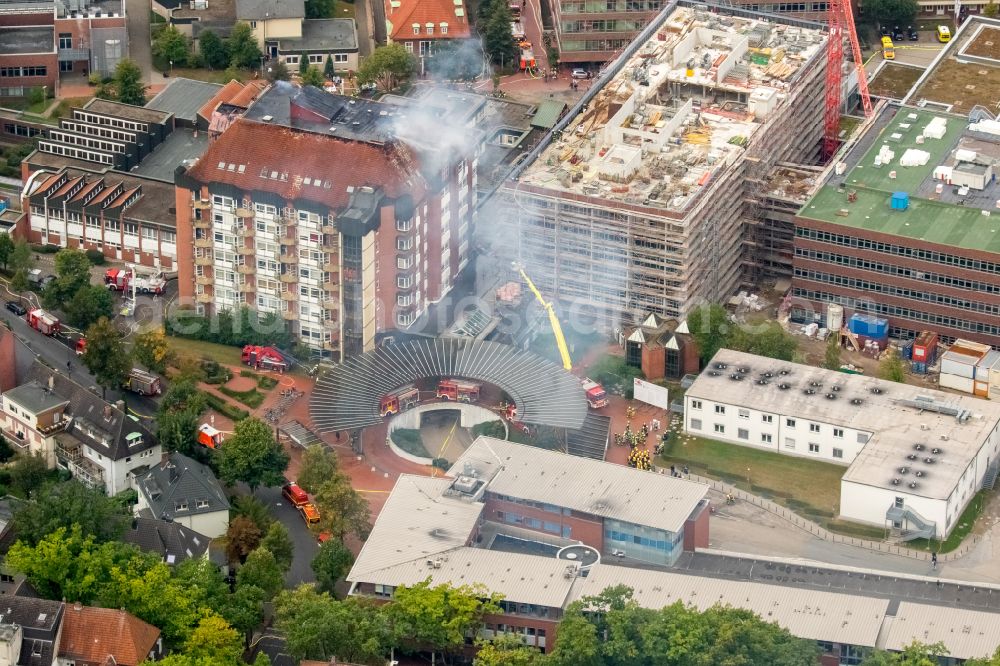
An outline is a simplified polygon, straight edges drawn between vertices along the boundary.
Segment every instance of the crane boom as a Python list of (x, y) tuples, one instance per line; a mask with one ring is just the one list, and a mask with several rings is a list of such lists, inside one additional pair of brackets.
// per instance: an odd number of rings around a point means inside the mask
[(565, 337), (562, 330), (561, 326), (552, 304), (546, 300), (522, 267), (516, 265), (516, 268), (527, 285), (543, 308), (546, 310), (561, 358), (564, 369), (568, 371), (572, 370), (572, 363)]

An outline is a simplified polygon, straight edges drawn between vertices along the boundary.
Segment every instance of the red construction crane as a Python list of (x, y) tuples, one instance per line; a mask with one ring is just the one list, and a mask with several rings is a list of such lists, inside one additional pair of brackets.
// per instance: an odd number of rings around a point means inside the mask
[(863, 61), (854, 23), (851, 0), (830, 0), (828, 8), (829, 42), (828, 40), (825, 105), (824, 157), (829, 158), (834, 154), (839, 144), (839, 133), (843, 64), (844, 57), (843, 42), (845, 31), (850, 41), (858, 79), (858, 88), (866, 118), (871, 116), (873, 112)]

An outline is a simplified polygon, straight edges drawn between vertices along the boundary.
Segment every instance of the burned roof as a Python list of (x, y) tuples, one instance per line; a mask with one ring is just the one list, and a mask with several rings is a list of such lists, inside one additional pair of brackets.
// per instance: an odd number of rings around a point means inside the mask
[(499, 343), (461, 339), (419, 339), (380, 348), (346, 360), (323, 375), (314, 388), (309, 411), (319, 433), (367, 427), (381, 422), (380, 399), (390, 391), (427, 378), (452, 377), (484, 382), (498, 387), (508, 394), (517, 407), (519, 420), (531, 424), (577, 429), (584, 425), (588, 408), (580, 380), (547, 359)]

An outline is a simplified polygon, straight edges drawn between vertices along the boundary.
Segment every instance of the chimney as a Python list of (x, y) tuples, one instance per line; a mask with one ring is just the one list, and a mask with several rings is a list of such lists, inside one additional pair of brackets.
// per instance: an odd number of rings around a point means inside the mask
[(103, 411), (103, 418), (106, 420), (110, 420), (112, 415), (112, 411), (111, 405), (105, 404)]
[(48, 389), (50, 392), (54, 390), (54, 377), (53, 375), (49, 375), (48, 380)]
[(115, 404), (116, 408), (123, 412), (125, 411), (125, 401), (123, 400), (117, 400)]
[(83, 606), (79, 600), (78, 600), (74, 602), (73, 610), (78, 612), (82, 611)]

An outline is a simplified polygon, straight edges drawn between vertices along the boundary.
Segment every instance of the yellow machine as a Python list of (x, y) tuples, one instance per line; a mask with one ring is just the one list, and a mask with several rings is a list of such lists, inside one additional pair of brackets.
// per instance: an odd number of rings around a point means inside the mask
[(951, 38), (951, 33), (949, 27), (944, 25), (938, 25), (937, 28), (936, 33), (938, 41), (944, 43), (949, 42)]
[(519, 264), (515, 263), (513, 266), (518, 272), (538, 301), (546, 311), (553, 331), (564, 369), (568, 371), (572, 370), (572, 363), (568, 348), (561, 326), (551, 302), (545, 300), (541, 293), (524, 270)]
[(884, 60), (894, 60), (895, 56), (894, 51), (894, 45), (890, 37), (886, 36), (882, 36), (882, 52)]

